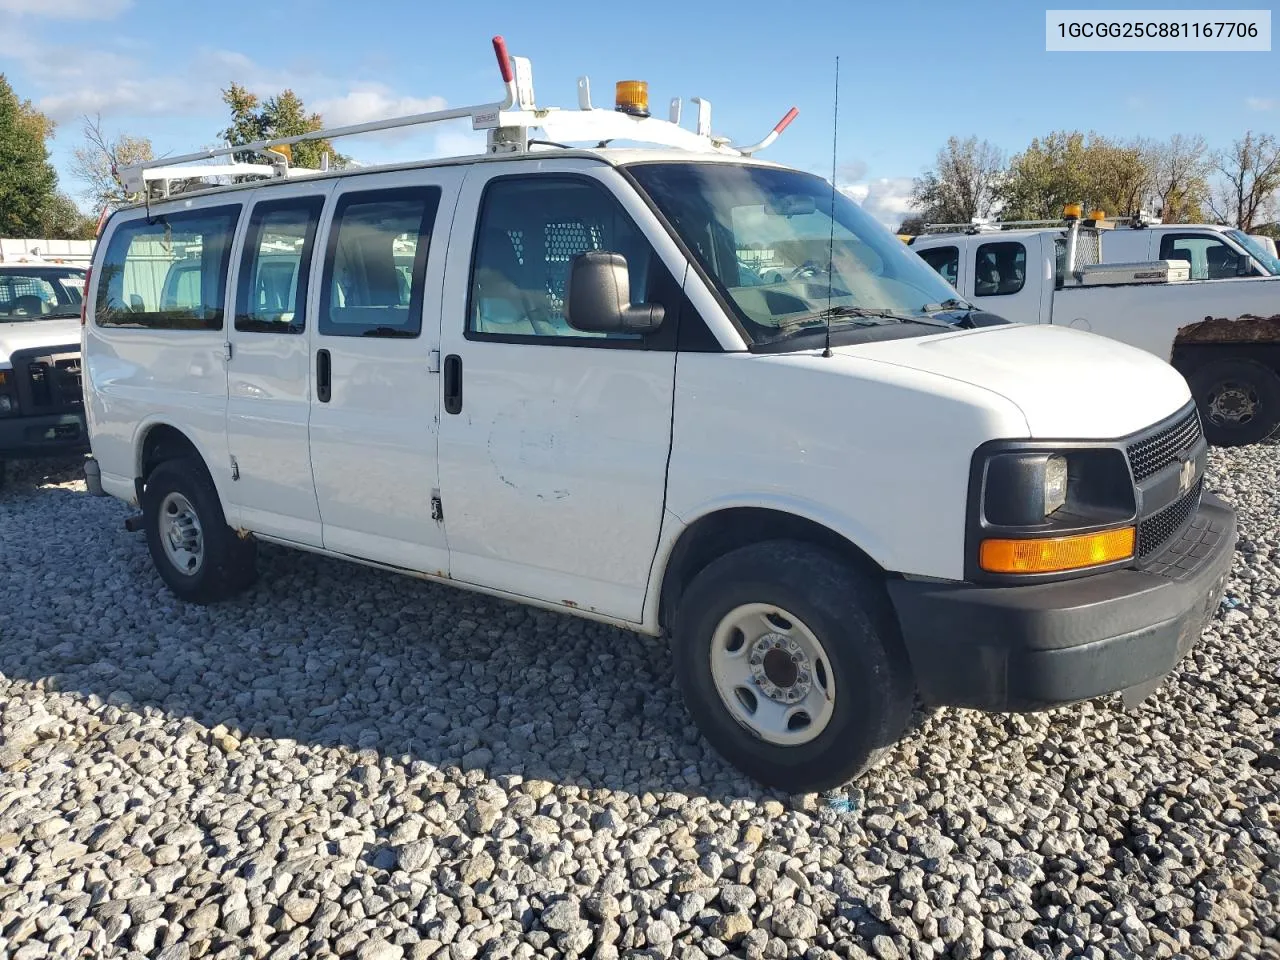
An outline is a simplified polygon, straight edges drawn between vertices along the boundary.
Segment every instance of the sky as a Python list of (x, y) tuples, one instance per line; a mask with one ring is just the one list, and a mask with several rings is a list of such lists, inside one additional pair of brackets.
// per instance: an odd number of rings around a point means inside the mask
[[(262, 0), (0, 0), (0, 67), (20, 97), (31, 100), (59, 124), (50, 150), (63, 189), (75, 196), (84, 188), (69, 173), (72, 150), (82, 142), (82, 117), (100, 114), (105, 132), (149, 136), (159, 154), (177, 154), (213, 145), (229, 119), (219, 93), (234, 80), (265, 96), (290, 87), (333, 125), (500, 99), (501, 89), (489, 38), (504, 34), (512, 54), (531, 58), (538, 105), (576, 107), (576, 77), (590, 76), (596, 101), (609, 103), (616, 79), (646, 79), (656, 113), (676, 95), (685, 99), (688, 126), (693, 95), (712, 101), (714, 131), (738, 142), (756, 142), (795, 104), (800, 117), (762, 157), (837, 177), (840, 186), (890, 227), (908, 211), (911, 180), (925, 171), (948, 136), (976, 135), (1011, 153), (1054, 129), (1083, 129), (1117, 137), (1201, 134), (1215, 147), (1225, 147), (1249, 129), (1280, 134), (1279, 56), (1275, 53), (1046, 53), (1045, 5), (1020, 2), (904, 0), (876, 4), (814, 0), (799, 6), (754, 0), (678, 2), (668, 0), (442, 3), (425, 0)], [(468, 152), (481, 141), (464, 122), (428, 133), (367, 135), (338, 142), (339, 150), (368, 164)], [(1160, 9), (1234, 9), (1245, 4), (1163, 0)], [(840, 70), (838, 132), (833, 133), (836, 57)]]

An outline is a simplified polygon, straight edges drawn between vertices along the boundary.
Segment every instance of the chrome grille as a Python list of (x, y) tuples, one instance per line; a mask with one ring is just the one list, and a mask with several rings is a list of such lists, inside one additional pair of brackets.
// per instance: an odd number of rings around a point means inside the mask
[(1193, 407), (1188, 413), (1171, 425), (1152, 435), (1130, 444), (1126, 450), (1135, 481), (1141, 482), (1177, 460), (1180, 453), (1195, 444), (1203, 436), (1197, 410)]
[(1180, 498), (1156, 513), (1140, 522), (1137, 537), (1137, 552), (1140, 560), (1155, 553), (1175, 536), (1181, 532), (1200, 504), (1203, 487), (1203, 476), (1195, 482), (1191, 490)]

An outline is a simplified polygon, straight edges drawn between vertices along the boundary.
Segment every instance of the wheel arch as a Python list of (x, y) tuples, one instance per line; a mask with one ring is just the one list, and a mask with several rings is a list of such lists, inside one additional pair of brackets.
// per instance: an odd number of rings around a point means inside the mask
[(196, 460), (210, 477), (226, 512), (228, 506), (226, 498), (215, 474), (211, 469), (209, 458), (196, 441), (192, 439), (192, 432), (163, 419), (153, 419), (140, 424), (135, 435), (133, 473), (133, 481), (138, 504), (141, 504), (141, 494), (147, 478), (157, 465), (165, 461), (187, 457)]
[(732, 551), (751, 544), (776, 539), (798, 540), (831, 550), (857, 570), (879, 578), (886, 577), (886, 571), (869, 553), (848, 537), (825, 524), (799, 513), (776, 507), (746, 506), (725, 506), (708, 511), (682, 529), (666, 555), (658, 587), (656, 618), (658, 629), (665, 631), (670, 629), (674, 613), (687, 586), (697, 574), (713, 561)]

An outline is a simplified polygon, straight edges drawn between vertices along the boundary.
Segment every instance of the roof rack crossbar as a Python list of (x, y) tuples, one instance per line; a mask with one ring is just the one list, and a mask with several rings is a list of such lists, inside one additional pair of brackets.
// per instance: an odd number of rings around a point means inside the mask
[[(126, 194), (146, 194), (151, 183), (159, 183), (163, 196), (168, 196), (171, 181), (196, 181), (215, 176), (276, 177), (302, 176), (325, 171), (291, 166), (288, 155), (275, 149), (301, 143), (470, 118), (473, 130), (487, 130), (489, 153), (524, 152), (532, 148), (530, 129), (540, 128), (551, 141), (601, 143), (617, 139), (692, 151), (749, 156), (771, 145), (799, 113), (794, 106), (761, 142), (735, 147), (726, 138), (711, 135), (709, 103), (698, 98), (697, 132), (681, 127), (678, 101), (673, 101), (669, 120), (591, 106), (589, 81), (580, 78), (578, 109), (538, 108), (534, 101), (531, 63), (525, 58), (508, 56), (505, 40), (497, 35), (492, 41), (504, 87), (504, 100), (317, 130), (293, 136), (211, 148), (177, 156), (159, 158), (116, 169)], [(256, 154), (270, 161), (266, 164), (236, 163), (210, 166), (206, 161), (242, 154)]]

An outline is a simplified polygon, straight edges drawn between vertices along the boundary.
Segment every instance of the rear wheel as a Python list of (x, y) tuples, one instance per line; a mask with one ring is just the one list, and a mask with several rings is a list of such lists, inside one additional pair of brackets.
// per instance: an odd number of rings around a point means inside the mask
[(151, 556), (158, 572), (169, 588), (181, 599), (198, 603), (208, 603), (233, 596), (251, 584), (256, 575), (256, 549), (254, 541), (242, 539), (227, 526), (216, 489), (203, 464), (192, 458), (163, 461), (148, 476), (143, 498), (144, 525)]
[(1240, 358), (1230, 358), (1208, 362), (1192, 370), (1187, 378), (1200, 412), (1206, 439), (1212, 445), (1225, 447), (1257, 443), (1270, 437), (1280, 426), (1280, 377), (1268, 367), (1256, 361)]
[(692, 580), (681, 601), (674, 628), (676, 672), (688, 708), (709, 743), (733, 765), (765, 785), (797, 793), (833, 788), (860, 775), (904, 732), (914, 703), (911, 673), (897, 633), (896, 622), (881, 584), (847, 565), (839, 556), (803, 542), (773, 541), (741, 548), (711, 563)]

